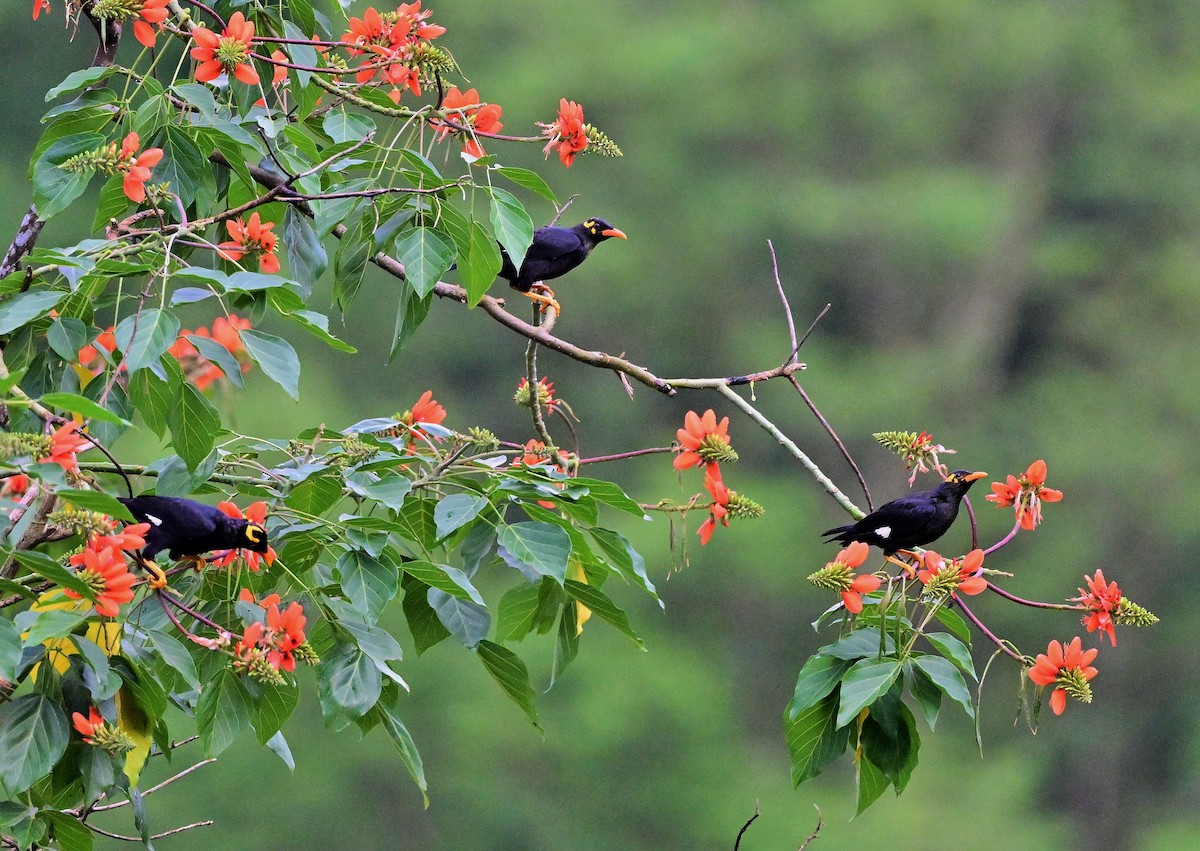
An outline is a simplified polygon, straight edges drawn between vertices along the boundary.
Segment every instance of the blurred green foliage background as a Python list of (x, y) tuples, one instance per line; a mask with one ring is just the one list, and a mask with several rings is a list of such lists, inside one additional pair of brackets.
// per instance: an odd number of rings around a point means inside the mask
[[(621, 353), (665, 376), (738, 374), (777, 365), (787, 353), (785, 324), (773, 283), (768, 238), (801, 328), (830, 301), (834, 307), (804, 348), (804, 385), (862, 463), (878, 503), (902, 493), (906, 476), (869, 435), (883, 429), (926, 429), (960, 452), (952, 461), (1002, 477), (1043, 456), (1066, 499), (990, 564), (1016, 574), (1007, 586), (1033, 599), (1063, 599), (1097, 568), (1164, 620), (1155, 629), (1120, 631), (1120, 647), (1101, 649), (1094, 704), (1044, 718), (1036, 737), (1015, 720), (1018, 670), (999, 659), (983, 688), (983, 760), (969, 720), (946, 712), (904, 797), (885, 798), (853, 822), (853, 778), (847, 760), (794, 792), (780, 720), (800, 665), (825, 639), (808, 626), (831, 600), (803, 580), (833, 554), (816, 536), (844, 516), (771, 438), (735, 415), (730, 433), (742, 458), (725, 480), (766, 507), (767, 517), (720, 530), (702, 552), (687, 528), (689, 565), (673, 575), (666, 520), (628, 528), (668, 603), (665, 614), (633, 591), (612, 590), (647, 640), (647, 654), (598, 622), (587, 626), (580, 660), (540, 703), (545, 736), (532, 729), (471, 656), (446, 642), (401, 668), (413, 688), (406, 719), (424, 754), (433, 802), (428, 810), (382, 736), (325, 735), (312, 692), (286, 730), (298, 763), (295, 775), (249, 740), (149, 802), (156, 830), (211, 816), (218, 826), (161, 842), (161, 848), (726, 849), (758, 805), (762, 814), (742, 840), (745, 851), (798, 847), (824, 813), (818, 849), (1176, 849), (1195, 842), (1200, 791), (1197, 660), (1188, 601), (1197, 588), (1200, 268), (1200, 6), (1185, 0), (883, 0), (607, 3), (432, 1), (444, 38), (486, 100), (503, 104), (506, 130), (526, 134), (568, 96), (625, 149), (624, 160), (579, 159), (569, 172), (552, 160), (543, 169), (561, 197), (580, 194), (567, 219), (600, 214), (627, 232), (556, 289), (567, 310), (556, 332), (583, 346)], [(256, 373), (246, 394), (221, 399), (242, 431), (290, 437), (300, 423), (345, 424), (406, 409), (426, 387), (449, 408), (451, 426), (485, 425), (510, 440), (533, 436), (526, 417), (510, 403), (525, 345), (479, 312), (439, 303), (397, 363), (386, 365), (395, 283), (373, 271), (343, 330), (361, 354), (341, 356), (289, 331), (305, 359), (299, 406)], [(90, 31), (67, 43), (61, 3), (35, 25), (21, 0), (4, 5), (0, 232), (12, 233), (30, 200), (26, 172), (46, 89), (92, 58)], [(713, 394), (663, 398), (640, 386), (632, 402), (614, 377), (546, 353), (541, 366), (579, 415), (584, 455), (667, 444), (689, 408), (735, 414)], [(792, 389), (782, 382), (755, 387), (758, 403), (852, 495), (852, 476)], [(972, 605), (993, 629), (1031, 653), (1081, 630), (1071, 615), (1020, 610), (989, 595)], [(641, 501), (688, 497), (700, 483), (659, 456), (606, 470)], [(974, 495), (986, 542), (1005, 534), (1012, 516), (985, 503)], [(84, 236), (88, 214), (53, 220), (42, 244)], [(553, 648), (534, 640), (518, 648), (544, 684)], [(495, 147), (504, 164), (543, 167), (538, 147)], [(131, 461), (155, 451), (131, 439), (116, 450)], [(536, 221), (553, 216), (547, 203), (526, 198)], [(963, 523), (944, 549), (966, 547)], [(978, 666), (991, 651), (979, 637)]]

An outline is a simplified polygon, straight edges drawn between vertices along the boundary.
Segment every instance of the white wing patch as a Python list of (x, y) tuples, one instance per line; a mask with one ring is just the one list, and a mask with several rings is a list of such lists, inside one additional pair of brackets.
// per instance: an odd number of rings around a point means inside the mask
[(883, 526), (875, 529), (875, 534), (881, 538), (886, 540), (890, 536), (892, 529), (890, 526)]
[(145, 515), (149, 522), (155, 526), (161, 526), (163, 522), (162, 519), (150, 514)]

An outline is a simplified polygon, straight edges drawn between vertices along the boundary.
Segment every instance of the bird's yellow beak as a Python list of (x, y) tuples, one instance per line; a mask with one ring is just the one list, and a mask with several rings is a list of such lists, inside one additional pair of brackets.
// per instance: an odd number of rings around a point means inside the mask
[(617, 228), (612, 228), (601, 231), (601, 235), (607, 237), (614, 238), (627, 239), (626, 234)]
[(987, 476), (988, 474), (983, 471), (977, 471), (963, 477), (964, 481), (971, 482), (978, 480)]

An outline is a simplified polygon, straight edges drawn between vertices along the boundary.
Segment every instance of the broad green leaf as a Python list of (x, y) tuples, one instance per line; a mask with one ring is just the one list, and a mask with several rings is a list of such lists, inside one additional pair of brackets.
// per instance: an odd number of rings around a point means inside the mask
[(405, 573), (401, 583), (404, 593), (402, 607), (418, 656), (448, 637), (452, 634), (442, 623), (438, 615), (429, 603), (428, 594), (431, 588)]
[[(830, 656), (835, 658), (853, 660), (879, 657), (881, 648), (880, 633), (878, 627), (869, 627), (856, 630), (849, 635), (829, 645), (824, 646), (817, 651), (818, 655)], [(895, 649), (895, 643), (891, 636), (887, 634), (883, 649), (885, 653), (893, 653)]]
[(57, 491), (59, 499), (70, 503), (79, 508), (99, 512), (129, 523), (135, 523), (136, 520), (126, 507), (114, 497), (100, 491), (88, 491), (65, 489)]
[(526, 666), (518, 656), (503, 646), (487, 640), (479, 641), (476, 651), (487, 670), (502, 688), (525, 713), (535, 728), (541, 730), (535, 704), (535, 696)]
[(341, 476), (334, 471), (325, 471), (310, 476), (295, 486), (285, 499), (285, 504), (291, 508), (312, 515), (321, 515), (341, 499), (343, 494)]
[(970, 675), (973, 680), (977, 680), (970, 651), (968, 647), (952, 635), (945, 633), (926, 633), (924, 637), (945, 657), (954, 663), (966, 674)]
[(171, 634), (157, 630), (152, 629), (146, 631), (149, 641), (164, 661), (168, 665), (182, 677), (184, 684), (193, 689), (200, 690), (201, 684), (193, 658), (182, 643)]
[(857, 716), (859, 712), (887, 692), (900, 672), (900, 663), (894, 659), (878, 659), (867, 658), (857, 661), (843, 678), (840, 693), (840, 700), (837, 721), (838, 728), (847, 725)]
[(28, 323), (47, 314), (66, 297), (67, 293), (42, 290), (36, 290), (15, 295), (0, 303), (0, 335), (7, 335)]
[(427, 593), (428, 603), (446, 629), (468, 648), (474, 648), (488, 633), (492, 617), (486, 607), (470, 600), (461, 599), (437, 588), (430, 588)]
[(210, 338), (188, 333), (184, 338), (197, 349), (200, 355), (219, 367), (231, 384), (240, 389), (244, 389), (245, 384), (241, 365), (230, 351), (220, 343)]
[(190, 471), (194, 471), (211, 453), (221, 427), (220, 415), (208, 400), (192, 384), (184, 382), (177, 388), (172, 406), (167, 413), (167, 423), (172, 435), (171, 445)]
[(12, 621), (7, 618), (0, 618), (0, 678), (15, 682), (22, 652), (22, 643), (19, 632), (14, 625)]
[(180, 325), (178, 318), (168, 311), (150, 308), (126, 317), (116, 326), (115, 335), (118, 348), (124, 355), (123, 362), (130, 375), (142, 368), (156, 364), (158, 360), (175, 342), (179, 335)]
[(423, 298), (431, 292), (436, 284), (453, 263), (456, 255), (456, 246), (436, 229), (427, 227), (418, 227), (400, 236), (394, 244), (393, 255), (405, 268), (405, 276), (418, 298)]
[(276, 731), (267, 741), (263, 743), (272, 753), (276, 754), (289, 770), (294, 772), (295, 766), (295, 762), (289, 746), (281, 731)]
[(532, 220), (518, 199), (507, 191), (493, 187), (490, 192), (492, 201), (490, 212), (492, 225), (497, 241), (504, 247), (514, 267), (519, 269), (533, 238), (534, 228)]
[(615, 483), (597, 479), (587, 478), (578, 478), (570, 480), (570, 485), (572, 489), (580, 487), (586, 488), (590, 496), (600, 502), (640, 518), (646, 517), (646, 512)]
[(428, 808), (427, 785), (422, 760), (414, 740), (399, 716), (397, 709), (386, 702), (380, 702), (378, 706), (385, 731), (392, 740), (404, 764), (420, 790)]
[(311, 221), (297, 210), (294, 205), (289, 205), (285, 214), (282, 239), (288, 261), (289, 273), (307, 292), (311, 291), (328, 267), (328, 258), (326, 250), (321, 242)]
[(465, 573), (455, 568), (422, 560), (405, 560), (402, 565), (403, 571), (431, 587), (439, 589), (453, 596), (472, 601), (481, 606), (485, 605), (482, 597)]
[(365, 616), (371, 624), (376, 623), (386, 604), (398, 594), (399, 573), (395, 565), (372, 556), (368, 553), (360, 550), (353, 550), (342, 555), (337, 562), (337, 569), (341, 577), (342, 588), (356, 610)]
[(5, 558), (13, 558), (25, 568), (48, 580), (66, 589), (82, 594), (90, 600), (92, 595), (91, 587), (56, 559), (38, 550), (24, 550), (15, 552)]
[(401, 474), (390, 474), (377, 481), (369, 484), (364, 488), (367, 495), (371, 498), (394, 510), (399, 511), (403, 506), (404, 501), (411, 490), (411, 480)]
[(473, 307), (477, 305), (495, 280), (501, 268), (501, 255), (496, 242), (480, 223), (472, 220), (470, 224), (469, 237), (466, 254), (459, 245), (459, 271), (468, 295), (468, 306)]
[(526, 169), (513, 167), (494, 167), (492, 170), (519, 186), (531, 190), (557, 206), (557, 200), (552, 190), (543, 178), (535, 172)]
[(337, 109), (326, 114), (322, 126), (325, 133), (331, 138), (334, 143), (353, 142), (359, 141), (376, 129), (373, 121), (368, 117), (358, 113), (347, 112), (343, 109)]
[(622, 534), (602, 528), (591, 528), (587, 531), (600, 547), (609, 566), (614, 568), (628, 580), (640, 586), (658, 602), (660, 608), (665, 608), (665, 604), (660, 598), (653, 583), (648, 576), (643, 558)]
[(197, 701), (195, 713), (197, 728), (206, 758), (217, 756), (226, 749), (240, 732), (250, 726), (253, 710), (251, 698), (241, 678), (229, 668), (224, 668), (214, 677), (206, 682)]
[(59, 706), (43, 694), (27, 694), (0, 705), (0, 781), (9, 795), (14, 795), (27, 789), (39, 779), (47, 775), (66, 749), (68, 738), (67, 720)]
[(167, 417), (174, 395), (174, 389), (182, 380), (181, 374), (171, 373), (171, 380), (164, 381), (154, 374), (153, 370), (142, 370), (129, 378), (129, 394), (134, 407), (142, 416), (147, 426), (160, 438), (164, 436), (167, 426)]
[(299, 697), (299, 689), (291, 685), (262, 685), (257, 709), (251, 719), (259, 744), (265, 744), (278, 734), (283, 725), (293, 713), (297, 705)]
[(299, 358), (290, 343), (279, 337), (252, 330), (243, 330), (240, 336), (248, 354), (262, 368), (264, 373), (278, 384), (294, 399), (298, 399), (298, 384), (300, 368)]
[(505, 593), (499, 604), (496, 627), (496, 637), (498, 641), (521, 640), (533, 629), (537, 612), (539, 608), (540, 586), (526, 583), (512, 589)]
[(382, 676), (372, 659), (356, 647), (347, 644), (326, 655), (318, 668), (318, 691), (326, 717), (331, 715), (330, 709), (336, 707), (344, 710), (354, 717), (360, 717), (368, 712), (378, 701), (382, 687)]
[(799, 672), (793, 697), (787, 708), (785, 718), (790, 721), (821, 701), (835, 689), (845, 673), (853, 665), (853, 661), (818, 655), (810, 658)]
[(943, 693), (923, 671), (918, 668), (910, 660), (905, 663), (904, 670), (905, 680), (911, 693), (916, 700), (931, 731), (935, 729), (940, 711)]
[(499, 554), (505, 562), (521, 571), (531, 582), (536, 582), (542, 576), (551, 576), (561, 585), (566, 577), (567, 564), (571, 551), (570, 537), (566, 531), (559, 526), (543, 522), (523, 522), (500, 527), (498, 536)]
[(970, 629), (966, 622), (957, 612), (943, 606), (938, 608), (935, 613), (935, 617), (960, 641), (969, 648), (971, 644), (971, 634)]
[(437, 538), (441, 540), (475, 518), (489, 503), (488, 497), (473, 493), (459, 493), (449, 495), (438, 501), (434, 511)]
[(375, 219), (369, 210), (366, 214), (359, 216), (341, 237), (335, 256), (334, 267), (334, 302), (342, 312), (346, 311), (360, 289), (368, 262), (373, 253), (373, 232)]
[(830, 694), (793, 717), (785, 713), (785, 734), (791, 758), (793, 786), (797, 786), (801, 783), (816, 776), (827, 766), (845, 752), (848, 745), (851, 728), (847, 726), (839, 728), (835, 723), (838, 699), (836, 694)]
[(52, 349), (65, 361), (72, 362), (76, 360), (79, 350), (89, 342), (88, 326), (78, 318), (68, 317), (60, 317), (52, 323), (47, 333), (47, 341)]
[(419, 297), (412, 288), (404, 287), (400, 289), (400, 298), (398, 304), (392, 344), (389, 356), (390, 363), (407, 343), (427, 316), (433, 296), (429, 294), (423, 298)]
[(22, 641), (25, 648), (37, 648), (48, 639), (62, 637), (68, 635), (89, 616), (90, 611), (57, 610), (41, 611), (31, 609), (16, 615), (14, 621), (22, 636)]
[(89, 399), (73, 393), (61, 392), (43, 394), (40, 400), (43, 405), (51, 408), (77, 413), (88, 419), (98, 419), (128, 428), (131, 423)]
[(609, 597), (597, 588), (588, 584), (569, 579), (564, 582), (564, 588), (568, 595), (586, 606), (597, 616), (627, 636), (641, 649), (645, 649), (643, 642), (632, 628), (625, 612), (615, 605)]
[(33, 166), (33, 185), (34, 201), (40, 218), (48, 220), (64, 210), (85, 191), (94, 172), (86, 168), (71, 172), (61, 169), (62, 164), (77, 154), (95, 150), (105, 143), (105, 137), (92, 131), (58, 138), (36, 157)]
[(885, 774), (865, 755), (860, 755), (856, 762), (856, 773), (857, 801), (856, 816), (863, 812), (882, 795), (890, 783)]
[(961, 705), (969, 717), (974, 717), (974, 709), (969, 691), (963, 678), (953, 663), (944, 657), (929, 655), (921, 655), (913, 658), (913, 664), (923, 671), (938, 688), (953, 700)]
[(115, 72), (116, 68), (111, 65), (95, 65), (71, 73), (59, 84), (50, 89), (45, 96), (45, 102), (49, 102), (63, 94), (73, 93), (90, 87), (111, 75)]
[(75, 816), (69, 813), (52, 810), (43, 810), (37, 818), (45, 820), (51, 828), (56, 848), (60, 851), (93, 851), (93, 833)]
[(579, 644), (579, 631), (576, 606), (568, 604), (559, 607), (558, 628), (556, 635), (555, 654), (551, 670), (550, 687), (554, 685), (577, 655)]
[(289, 318), (294, 321), (311, 334), (319, 338), (329, 346), (338, 351), (349, 354), (355, 354), (357, 349), (331, 334), (328, 329), (330, 319), (325, 315), (311, 310), (296, 310), (283, 313)]

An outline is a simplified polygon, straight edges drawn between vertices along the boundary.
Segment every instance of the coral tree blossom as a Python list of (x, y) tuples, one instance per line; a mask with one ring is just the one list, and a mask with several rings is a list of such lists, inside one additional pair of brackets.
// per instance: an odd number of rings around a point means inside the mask
[(551, 151), (556, 149), (561, 160), (565, 167), (570, 167), (576, 154), (584, 150), (588, 144), (582, 106), (565, 98), (560, 100), (557, 119), (549, 124), (539, 123), (543, 133), (550, 139), (544, 149), (544, 153), (547, 157)]
[[(480, 105), (480, 98), (477, 90), (473, 88), (464, 93), (456, 87), (451, 87), (444, 98), (442, 106), (444, 110), (450, 111), (449, 120), (460, 127), (466, 127), (469, 133), (472, 128), (477, 133), (494, 134), (504, 127), (499, 120), (503, 109), (495, 104)], [(487, 154), (473, 132), (464, 144), (464, 154), (477, 159)], [(458, 129), (444, 122), (439, 133), (442, 138)]]
[(229, 72), (240, 81), (248, 85), (257, 85), (260, 77), (249, 59), (255, 32), (254, 22), (247, 21), (241, 11), (234, 13), (220, 36), (206, 27), (197, 27), (191, 31), (198, 46), (192, 49), (190, 56), (201, 64), (196, 69), (196, 80), (200, 82), (210, 82), (217, 79), (222, 73)]
[(85, 743), (93, 745), (93, 738), (105, 725), (105, 720), (97, 708), (93, 705), (89, 710), (89, 714), (85, 717), (81, 712), (72, 713), (72, 722), (77, 732), (81, 734)]
[(60, 426), (51, 436), (51, 451), (49, 456), (38, 460), (59, 464), (67, 473), (79, 474), (79, 470), (76, 453), (91, 447), (92, 443), (77, 433), (80, 424), (73, 421)]
[(925, 586), (951, 593), (961, 593), (967, 595), (977, 595), (987, 589), (987, 582), (982, 575), (982, 565), (985, 553), (980, 549), (974, 549), (964, 557), (948, 561), (934, 551), (928, 550), (921, 556), (924, 567), (917, 571), (917, 577)]
[(1099, 651), (1095, 648), (1083, 651), (1080, 638), (1076, 637), (1066, 646), (1054, 639), (1050, 642), (1046, 653), (1038, 655), (1035, 662), (1028, 670), (1029, 679), (1039, 686), (1056, 685), (1050, 700), (1050, 707), (1056, 715), (1061, 715), (1065, 709), (1068, 694), (1088, 703), (1091, 699), (1089, 681), (1096, 676), (1098, 670), (1090, 665)]
[(275, 253), (278, 237), (272, 232), (273, 222), (260, 222), (259, 212), (253, 212), (245, 223), (242, 219), (231, 220), (226, 223), (227, 231), (232, 240), (221, 243), (218, 247), (218, 254), (224, 259), (236, 262), (240, 261), (244, 256), (257, 257), (261, 271), (267, 274), (277, 273), (280, 269), (280, 262)]
[(156, 33), (152, 24), (162, 23), (169, 15), (168, 7), (169, 0), (143, 0), (139, 10), (140, 19), (135, 21), (133, 25), (133, 31), (136, 39), (145, 47), (150, 48), (155, 47)]
[(1108, 636), (1112, 646), (1116, 646), (1113, 614), (1118, 610), (1122, 600), (1122, 594), (1116, 582), (1107, 582), (1101, 569), (1097, 569), (1093, 577), (1083, 576), (1089, 590), (1079, 589), (1080, 595), (1071, 601), (1081, 603), (1088, 608), (1089, 613), (1083, 617), (1082, 622), (1090, 633), (1098, 630)]
[[(264, 554), (247, 549), (235, 549), (212, 559), (212, 564), (217, 567), (225, 567), (234, 563), (240, 555), (244, 560), (249, 570), (255, 572), (260, 571), (261, 561), (271, 566), (276, 559), (277, 554), (273, 547), (269, 546)], [(257, 501), (248, 506), (244, 513), (232, 502), (220, 501), (217, 508), (228, 516), (235, 519), (245, 519), (258, 526), (265, 526), (268, 509), (266, 502)]]
[(730, 447), (728, 433), (729, 417), (723, 417), (718, 424), (714, 411), (710, 408), (701, 416), (690, 410), (685, 416), (685, 428), (677, 430), (677, 438), (682, 450), (673, 462), (675, 468), (681, 470), (736, 458)]
[(705, 486), (713, 499), (709, 507), (710, 516), (699, 526), (698, 533), (702, 546), (709, 542), (718, 522), (728, 527), (728, 506), (730, 499), (730, 494), (723, 481), (720, 472), (719, 465), (714, 463), (706, 465)]
[[(128, 525), (120, 532), (92, 537), (83, 551), (70, 557), (69, 563), (76, 568), (77, 574), (92, 590), (95, 596), (94, 604), (96, 613), (104, 617), (116, 617), (119, 612), (119, 605), (133, 600), (135, 579), (129, 569), (123, 553), (139, 550), (145, 546), (145, 535), (149, 529), (149, 523)], [(81, 599), (82, 595), (70, 589), (64, 589), (65, 595), (72, 599)]]
[(1055, 503), (1063, 499), (1063, 491), (1044, 487), (1048, 468), (1043, 460), (1037, 460), (1031, 464), (1024, 475), (1019, 478), (1009, 475), (1005, 483), (996, 482), (992, 484), (993, 493), (986, 496), (987, 500), (994, 502), (999, 507), (1016, 506), (1016, 519), (1023, 529), (1031, 531), (1042, 521), (1041, 502)]
[(862, 594), (872, 592), (878, 589), (882, 581), (879, 576), (872, 574), (856, 575), (855, 570), (865, 562), (869, 554), (870, 546), (863, 542), (854, 542), (839, 552), (833, 561), (827, 563), (825, 567), (809, 576), (808, 580), (819, 587), (840, 591), (845, 609), (852, 614), (860, 613), (863, 608)]
[(160, 148), (148, 148), (140, 153), (136, 153), (140, 140), (137, 132), (131, 132), (123, 140), (120, 151), (117, 168), (124, 174), (123, 183), (123, 191), (130, 200), (140, 204), (146, 197), (145, 184), (151, 176), (151, 169), (161, 161), (164, 151)]

